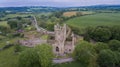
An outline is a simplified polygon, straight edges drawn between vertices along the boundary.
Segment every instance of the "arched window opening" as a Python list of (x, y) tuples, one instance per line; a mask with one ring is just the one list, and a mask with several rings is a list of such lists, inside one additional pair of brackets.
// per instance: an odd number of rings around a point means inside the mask
[(59, 52), (59, 48), (57, 47), (56, 46), (56, 51)]

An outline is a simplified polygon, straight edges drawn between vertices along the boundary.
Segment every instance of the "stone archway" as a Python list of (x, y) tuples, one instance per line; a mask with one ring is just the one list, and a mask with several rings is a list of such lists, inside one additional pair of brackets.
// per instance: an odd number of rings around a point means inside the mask
[(59, 47), (56, 47), (56, 52), (59, 52)]

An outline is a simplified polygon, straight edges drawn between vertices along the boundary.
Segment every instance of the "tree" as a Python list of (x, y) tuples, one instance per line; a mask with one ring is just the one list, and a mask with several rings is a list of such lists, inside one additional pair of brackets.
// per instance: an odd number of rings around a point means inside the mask
[(120, 27), (118, 26), (113, 26), (112, 28), (111, 26), (112, 38), (113, 39), (120, 40)]
[(15, 51), (14, 49), (15, 52), (19, 52), (23, 50), (22, 49), (19, 43), (16, 43), (14, 46)]
[(95, 28), (92, 34), (92, 39), (94, 39), (96, 41), (105, 42), (109, 40), (110, 40), (110, 39), (112, 35), (110, 30), (109, 29), (109, 28), (98, 26), (100, 27), (96, 27), (96, 30)]
[(96, 54), (92, 44), (91, 44), (87, 42), (84, 41), (78, 44), (77, 45), (75, 48), (74, 54), (74, 58), (81, 63), (88, 67), (96, 67), (97, 65), (96, 60), (97, 58), (97, 54)]
[(108, 49), (106, 50), (101, 50), (98, 57), (98, 60), (97, 60), (100, 66), (101, 67), (115, 67), (116, 61), (117, 61), (116, 56), (116, 54), (112, 51)]
[(44, 45), (39, 45), (35, 47), (37, 51), (39, 58), (39, 62), (41, 66), (42, 67), (48, 67), (52, 64), (53, 54), (52, 47), (51, 46), (47, 44), (42, 44)]
[(120, 52), (117, 51), (115, 52), (116, 56), (116, 67), (120, 67)]
[(0, 34), (5, 35), (6, 35), (6, 34), (11, 32), (10, 28), (5, 26), (0, 26)]
[(118, 50), (120, 47), (120, 41), (116, 40), (111, 40), (111, 42), (110, 40), (108, 44), (110, 48), (110, 49), (114, 51), (118, 51)]
[(85, 29), (84, 40), (89, 41), (91, 40), (92, 33), (94, 29), (93, 27), (88, 27)]
[(49, 67), (52, 63), (53, 55), (52, 51), (52, 47), (51, 46), (46, 44), (41, 44), (43, 45), (39, 45), (34, 48), (30, 48), (24, 51), (20, 54), (19, 61), (19, 66), (22, 67)]
[(8, 23), (10, 25), (11, 29), (16, 29), (18, 25), (18, 21), (16, 20), (9, 20)]
[(24, 51), (20, 54), (19, 61), (19, 67), (41, 67), (39, 63), (39, 59), (38, 61), (39, 57), (35, 49), (29, 48), (31, 49), (28, 49)]
[(98, 42), (97, 44), (96, 42), (95, 49), (98, 54), (101, 50), (108, 49), (109, 49), (109, 48), (108, 44), (100, 42)]

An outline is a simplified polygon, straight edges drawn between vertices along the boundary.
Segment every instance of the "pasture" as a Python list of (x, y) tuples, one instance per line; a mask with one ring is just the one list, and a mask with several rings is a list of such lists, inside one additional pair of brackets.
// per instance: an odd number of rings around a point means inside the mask
[(0, 26), (3, 26), (8, 27), (9, 25), (8, 26), (7, 21), (0, 21)]
[(87, 15), (79, 17), (76, 17), (71, 19), (67, 21), (64, 22), (71, 26), (75, 26), (79, 28), (84, 28), (90, 26), (94, 27), (97, 26), (104, 25), (102, 26), (107, 26), (120, 25), (120, 18), (119, 20), (120, 16), (120, 13), (97, 13), (99, 14)]

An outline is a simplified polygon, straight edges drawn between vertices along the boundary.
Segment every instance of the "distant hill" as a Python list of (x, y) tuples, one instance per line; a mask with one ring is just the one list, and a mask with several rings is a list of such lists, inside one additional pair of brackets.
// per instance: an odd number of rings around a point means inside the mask
[(95, 5), (91, 6), (87, 6), (73, 7), (52, 7), (42, 6), (38, 6), (24, 7), (0, 7), (0, 12), (8, 11), (13, 12), (49, 12), (62, 11), (81, 11), (94, 10), (115, 10), (120, 11), (120, 5)]

